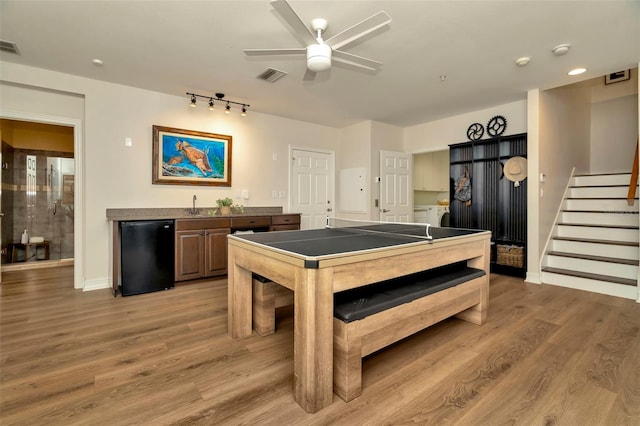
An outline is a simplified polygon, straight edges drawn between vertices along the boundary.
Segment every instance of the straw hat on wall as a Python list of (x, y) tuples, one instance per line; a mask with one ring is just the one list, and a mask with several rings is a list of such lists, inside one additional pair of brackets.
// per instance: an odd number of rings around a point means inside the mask
[(520, 185), (520, 182), (524, 180), (527, 176), (527, 160), (523, 157), (518, 156), (510, 158), (504, 165), (503, 172), (505, 177), (509, 180), (513, 182), (516, 187)]

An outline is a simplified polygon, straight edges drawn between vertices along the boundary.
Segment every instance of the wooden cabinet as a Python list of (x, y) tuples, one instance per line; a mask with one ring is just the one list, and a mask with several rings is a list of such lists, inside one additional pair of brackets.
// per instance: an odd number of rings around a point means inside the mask
[(230, 232), (230, 220), (226, 218), (217, 218), (213, 219), (186, 219), (176, 220), (175, 243), (175, 281), (182, 281), (226, 274), (227, 270), (227, 236)]
[(449, 155), (448, 151), (438, 151), (428, 153), (418, 154), (414, 156), (413, 169), (413, 189), (418, 190), (444, 192), (449, 190)]
[(504, 177), (503, 168), (508, 159), (517, 156), (527, 157), (527, 134), (523, 133), (478, 141), (450, 145), (450, 175), (453, 180), (467, 173), (471, 183), (471, 202), (463, 202), (455, 198), (455, 192), (450, 193), (450, 219), (452, 227), (490, 230), (492, 234), (491, 266), (493, 271), (518, 276), (524, 276), (526, 271), (527, 215), (527, 178), (518, 187)]
[(214, 218), (178, 219), (175, 223), (175, 281), (178, 282), (227, 274), (227, 235), (237, 231), (244, 231), (263, 232), (285, 230), (296, 230), (300, 228), (300, 214), (281, 214), (270, 216), (233, 216), (225, 218), (218, 217)]
[(293, 230), (297, 230), (300, 228), (300, 224), (301, 218), (299, 214), (293, 214), (289, 215), (280, 215), (271, 217), (271, 225), (269, 229), (271, 231)]

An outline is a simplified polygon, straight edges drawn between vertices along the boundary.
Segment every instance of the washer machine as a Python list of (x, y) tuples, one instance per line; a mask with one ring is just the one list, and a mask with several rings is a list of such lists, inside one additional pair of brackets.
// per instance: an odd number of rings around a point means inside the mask
[(450, 225), (450, 211), (449, 206), (447, 206), (437, 205), (436, 208), (437, 222), (435, 222), (438, 224), (433, 226), (445, 227), (449, 227)]

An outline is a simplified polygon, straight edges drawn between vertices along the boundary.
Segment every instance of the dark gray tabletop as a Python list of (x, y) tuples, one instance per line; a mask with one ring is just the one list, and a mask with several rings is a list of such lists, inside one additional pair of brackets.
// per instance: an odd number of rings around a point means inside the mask
[(348, 253), (420, 242), (428, 243), (441, 239), (481, 233), (486, 231), (465, 229), (430, 227), (431, 240), (426, 238), (425, 227), (419, 225), (394, 223), (343, 228), (331, 228), (307, 230), (261, 233), (234, 235), (234, 237), (304, 256), (311, 257)]

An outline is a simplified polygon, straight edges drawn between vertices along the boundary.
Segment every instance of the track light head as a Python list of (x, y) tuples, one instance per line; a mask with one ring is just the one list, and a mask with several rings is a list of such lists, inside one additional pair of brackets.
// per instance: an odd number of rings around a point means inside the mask
[(212, 98), (210, 98), (209, 103), (209, 108), (207, 109), (212, 110), (214, 109), (214, 102)]
[(193, 94), (192, 93), (190, 106), (195, 108), (196, 106), (196, 101), (197, 103), (196, 96)]
[(246, 105), (243, 105), (242, 107), (241, 114), (242, 116), (246, 116), (247, 114), (247, 110)]
[(228, 101), (225, 108), (225, 113), (228, 114), (231, 112), (230, 105)]

